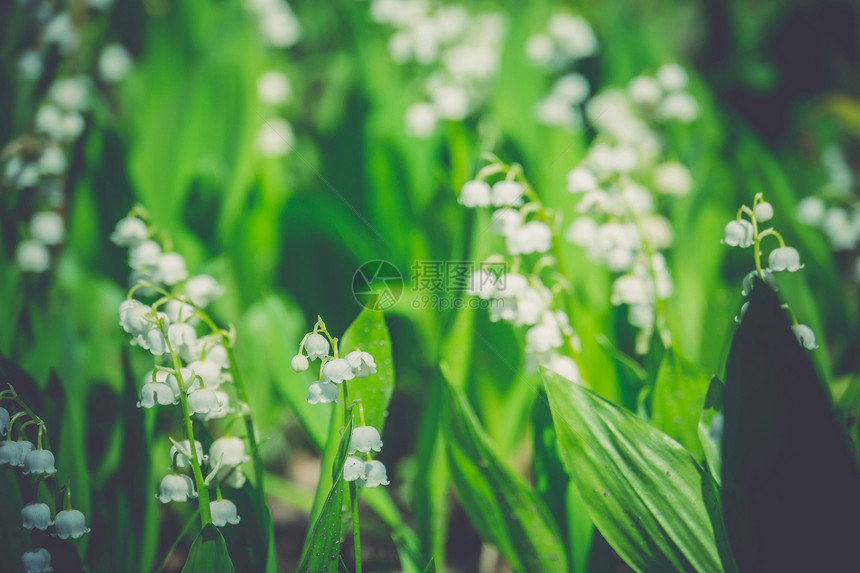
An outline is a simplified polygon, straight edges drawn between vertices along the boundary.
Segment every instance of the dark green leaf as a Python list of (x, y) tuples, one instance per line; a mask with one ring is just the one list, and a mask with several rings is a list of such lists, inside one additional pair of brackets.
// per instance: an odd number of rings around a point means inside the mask
[(839, 571), (856, 562), (856, 541), (860, 536), (860, 478), (844, 432), (834, 414), (829, 393), (817, 375), (806, 350), (799, 345), (776, 295), (762, 281), (757, 281), (742, 323), (735, 333), (726, 369), (725, 384), (725, 425), (722, 449), (723, 477), (723, 505), (731, 541), (739, 565), (747, 571)]
[(701, 457), (701, 445), (698, 438), (697, 431), (700, 409), (708, 387), (708, 378), (699, 369), (684, 358), (674, 349), (668, 348), (664, 354), (657, 377), (652, 400), (652, 421), (655, 426), (675, 439), (697, 457)]
[(521, 477), (510, 469), (492, 450), (472, 411), (461, 393), (450, 386), (448, 395), (447, 446), (452, 479), (460, 500), (471, 521), (484, 538), (496, 545), (517, 571), (565, 571), (567, 567), (565, 551), (552, 518), (541, 499), (533, 492)]
[(351, 401), (360, 399), (364, 413), (365, 424), (375, 427), (382, 433), (388, 406), (394, 388), (394, 373), (390, 339), (383, 312), (365, 308), (345, 332), (340, 343), (341, 353), (345, 355), (356, 348), (369, 353), (374, 357), (377, 367), (377, 372), (365, 378), (357, 378), (348, 382)]
[(234, 568), (221, 533), (212, 523), (206, 525), (192, 545), (185, 565), (181, 573), (234, 573)]
[(345, 428), (332, 464), (332, 486), (309, 536), (303, 548), (302, 557), (297, 571), (315, 573), (338, 573), (340, 544), (342, 532), (343, 478), (343, 468), (347, 455), (353, 427), (352, 415), (348, 414), (349, 421)]
[(594, 523), (613, 548), (637, 571), (718, 571), (722, 569), (710, 516), (703, 497), (702, 488), (711, 479), (679, 444), (637, 416), (606, 401), (595, 394), (552, 373), (544, 371), (544, 379), (564, 461), (571, 477), (577, 485)]

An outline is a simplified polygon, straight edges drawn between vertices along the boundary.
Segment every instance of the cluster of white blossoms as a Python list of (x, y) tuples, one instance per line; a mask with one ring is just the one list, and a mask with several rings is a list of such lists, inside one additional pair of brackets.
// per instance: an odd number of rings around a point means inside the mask
[(395, 30), (389, 41), (389, 52), (394, 62), (402, 64), (415, 63), (428, 69), (423, 87), (427, 100), (409, 105), (405, 115), (406, 129), (411, 136), (424, 138), (432, 136), (440, 120), (460, 121), (481, 109), (487, 98), (499, 68), (501, 49), (507, 26), (504, 16), (498, 13), (471, 14), (464, 4), (448, 4), (431, 7), (427, 0), (372, 0), (370, 10), (373, 21), (391, 26)]
[[(260, 154), (267, 157), (282, 157), (292, 152), (295, 145), (295, 135), (292, 124), (284, 117), (284, 107), (292, 99), (293, 92), (290, 80), (281, 70), (271, 69), (262, 73), (257, 80), (257, 96), (263, 109), (260, 114), (261, 120), (256, 139), (256, 147)], [(301, 29), (298, 20), (287, 2), (283, 0), (246, 0), (247, 9), (257, 18), (260, 35), (264, 44), (276, 50), (281, 50), (295, 45), (301, 37)]]
[[(0, 400), (12, 401), (20, 408), (13, 415), (4, 407), (0, 407), (0, 434), (4, 439), (0, 443), (0, 465), (5, 465), (22, 470), (23, 475), (33, 476), (38, 481), (48, 479), (56, 474), (55, 458), (47, 443), (47, 432), (45, 424), (20, 398), (11, 386), (0, 393)], [(29, 531), (38, 530), (46, 533), (53, 526), (52, 534), (61, 539), (77, 539), (90, 532), (84, 515), (81, 511), (72, 508), (70, 490), (67, 483), (63, 497), (65, 507), (52, 517), (52, 509), (48, 504), (41, 502), (31, 502), (24, 505), (20, 512), (21, 527)], [(23, 553), (21, 560), (23, 570), (28, 573), (52, 571), (50, 554), (45, 548), (32, 548)], [(37, 434), (36, 444), (26, 439), (24, 431), (27, 426), (35, 426)], [(13, 439), (17, 423), (17, 441)]]
[[(840, 252), (851, 251), (857, 247), (860, 242), (860, 202), (853, 192), (854, 176), (841, 150), (835, 144), (823, 149), (822, 159), (828, 175), (828, 182), (814, 195), (807, 196), (797, 204), (797, 219), (807, 225), (818, 227), (827, 238), (833, 250)], [(854, 280), (860, 283), (860, 257), (854, 260)]]
[[(320, 379), (310, 384), (306, 400), (310, 404), (323, 404), (336, 402), (342, 388), (345, 400), (348, 395), (347, 387), (350, 380), (364, 378), (377, 373), (377, 366), (374, 358), (370, 353), (355, 349), (340, 358), (337, 339), (330, 336), (322, 319), (319, 316), (312, 332), (307, 333), (300, 344), (299, 352), (291, 361), (291, 366), (295, 372), (302, 372), (308, 369), (312, 360), (320, 360)], [(367, 460), (351, 455), (346, 460), (343, 476), (346, 481), (357, 481), (360, 487), (375, 487), (389, 484), (384, 463), (371, 459), (370, 451), (380, 452), (382, 444), (378, 429), (362, 425), (353, 429), (350, 443), (349, 454), (365, 453)]]
[(246, 0), (245, 5), (247, 10), (255, 19), (260, 36), (264, 44), (273, 48), (287, 48), (296, 44), (301, 36), (301, 27), (289, 3), (284, 0)]
[[(748, 297), (752, 290), (755, 276), (775, 288), (776, 284), (775, 272), (796, 272), (805, 266), (801, 264), (798, 251), (792, 247), (786, 246), (784, 239), (773, 227), (762, 229), (760, 225), (771, 220), (774, 215), (773, 205), (764, 200), (762, 193), (757, 193), (752, 206), (742, 205), (738, 211), (735, 219), (726, 224), (722, 243), (732, 247), (747, 248), (752, 247), (756, 268), (744, 277), (742, 295)], [(813, 331), (809, 326), (799, 323), (788, 305), (782, 305), (791, 313), (793, 322), (792, 329), (799, 342), (804, 348), (811, 349), (817, 348)], [(764, 268), (761, 261), (762, 253), (761, 243), (764, 237), (773, 236), (778, 242), (779, 246), (773, 249), (768, 256), (768, 267)], [(737, 323), (741, 322), (747, 310), (749, 302), (745, 302), (736, 318)]]
[(567, 128), (575, 128), (582, 124), (581, 106), (589, 95), (590, 89), (588, 80), (579, 73), (570, 73), (569, 68), (580, 60), (594, 55), (598, 48), (597, 38), (588, 22), (581, 17), (565, 13), (557, 13), (550, 18), (546, 31), (531, 36), (526, 43), (526, 54), (532, 62), (551, 73), (568, 72), (556, 79), (550, 93), (536, 104), (535, 113), (537, 120), (542, 124)]
[[(557, 292), (545, 285), (541, 278), (541, 271), (554, 265), (556, 261), (550, 254), (554, 247), (553, 213), (542, 205), (523, 177), (520, 166), (504, 164), (492, 156), (491, 163), (480, 170), (474, 179), (465, 183), (459, 197), (460, 204), (472, 208), (493, 208), (491, 230), (504, 240), (506, 254), (492, 255), (470, 278), (468, 293), (489, 301), (490, 321), (503, 321), (518, 327), (525, 326), (525, 368), (532, 372), (539, 366), (543, 366), (575, 382), (582, 383), (577, 363), (564, 351), (565, 346), (574, 347), (577, 343), (568, 315), (557, 307), (555, 300)], [(486, 180), (499, 175), (504, 177), (491, 185)]]
[[(179, 405), (188, 430), (193, 428), (192, 421), (205, 422), (232, 416), (232, 421), (247, 414), (247, 406), (240, 401), (234, 401), (227, 389), (233, 386), (231, 355), (234, 334), (217, 328), (203, 309), (222, 294), (222, 288), (214, 278), (205, 274), (189, 277), (184, 258), (178, 253), (165, 251), (143, 218), (142, 209), (136, 208), (129, 216), (119, 221), (110, 239), (116, 244), (128, 248), (134, 286), (119, 308), (120, 325), (131, 338), (131, 344), (148, 351), (156, 362), (155, 367), (145, 376), (137, 405), (142, 408)], [(216, 478), (217, 500), (210, 502), (212, 522), (219, 526), (238, 523), (235, 506), (231, 501), (222, 499), (219, 488), (223, 485), (241, 489), (246, 480), (240, 465), (248, 461), (244, 439), (227, 435), (212, 441), (208, 455), (204, 455), (202, 443), (195, 440), (193, 450), (188, 439), (180, 442), (174, 441), (170, 454), (172, 471), (162, 479), (157, 498), (164, 503), (186, 501), (199, 495), (195, 488), (206, 487)], [(156, 300), (151, 305), (132, 297), (136, 293)], [(211, 473), (202, 481), (202, 465), (207, 462)], [(195, 481), (182, 471), (190, 465)]]
[[(658, 309), (673, 294), (673, 284), (663, 252), (673, 244), (674, 234), (670, 221), (660, 213), (662, 202), (689, 194), (693, 187), (693, 179), (688, 169), (681, 162), (661, 160), (665, 153), (658, 126), (669, 120), (689, 121), (695, 118), (698, 105), (685, 90), (687, 82), (686, 71), (674, 64), (666, 64), (658, 70), (655, 77), (641, 75), (632, 81), (628, 90), (606, 89), (587, 102), (586, 113), (597, 134), (582, 162), (567, 174), (567, 190), (578, 198), (575, 209), (578, 214), (565, 234), (569, 241), (582, 247), (589, 258), (606, 266), (611, 272), (619, 274), (612, 285), (611, 304), (628, 306), (628, 322), (637, 329), (635, 348), (639, 354), (647, 353), (653, 332), (658, 328), (665, 339), (669, 332), (661, 327)], [(695, 112), (672, 114), (658, 111), (665, 102), (678, 95), (690, 100), (685, 107)], [(645, 98), (643, 86), (651, 86), (655, 97)]]
[[(6, 160), (0, 176), (2, 187), (20, 193), (19, 204), (27, 206), (29, 221), (22, 229), (23, 235), (15, 250), (16, 263), (23, 272), (42, 273), (50, 269), (53, 257), (67, 235), (63, 216), (69, 148), (83, 133), (85, 126), (85, 115), (90, 108), (98, 87), (107, 87), (120, 81), (130, 70), (133, 60), (119, 43), (106, 45), (88, 73), (81, 73), (78, 40), (83, 31), (77, 28), (70, 15), (71, 3), (62, 3), (56, 9), (46, 3), (39, 12), (39, 23), (31, 23), (43, 27), (37, 43), (31, 45), (17, 57), (17, 79), (25, 89), (35, 90), (37, 82), (44, 82), (44, 61), (55, 48), (60, 54), (59, 62), (50, 68), (58, 70), (58, 75), (52, 79), (43, 100), (39, 102), (29, 131), (19, 136), (4, 149)], [(105, 10), (111, 3), (90, 2), (89, 7), (95, 11)], [(63, 75), (67, 69), (76, 69), (74, 75)]]

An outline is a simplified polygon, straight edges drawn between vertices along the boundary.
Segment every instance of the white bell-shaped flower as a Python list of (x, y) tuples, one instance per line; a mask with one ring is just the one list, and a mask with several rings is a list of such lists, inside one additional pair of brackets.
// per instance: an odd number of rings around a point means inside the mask
[(164, 253), (158, 259), (156, 264), (155, 279), (159, 282), (169, 285), (173, 285), (185, 280), (188, 276), (185, 259), (179, 253)]
[(425, 102), (419, 102), (410, 105), (406, 110), (405, 115), (406, 130), (409, 135), (420, 138), (428, 138), (433, 135), (439, 118), (433, 105)]
[(773, 250), (769, 256), (769, 271), (774, 272), (782, 271), (786, 270), (790, 272), (794, 272), (805, 267), (800, 262), (799, 254), (797, 250), (791, 247), (780, 247)]
[(169, 352), (167, 340), (160, 328), (155, 327), (148, 331), (144, 337), (145, 343), (145, 347), (149, 349), (150, 353), (154, 356), (161, 356)]
[(813, 349), (817, 348), (814, 332), (812, 330), (809, 326), (801, 324), (792, 325), (792, 330), (800, 344), (807, 349)]
[(213, 524), (219, 527), (222, 527), (229, 523), (235, 525), (240, 522), (240, 517), (237, 513), (237, 509), (235, 505), (232, 501), (225, 499), (210, 501), (210, 510)]
[(204, 421), (208, 421), (214, 419), (220, 419), (225, 417), (234, 412), (234, 410), (231, 406), (230, 396), (225, 392), (221, 390), (216, 390), (215, 393), (221, 405), (219, 408), (213, 410), (206, 414), (201, 416)]
[(515, 232), (522, 226), (523, 216), (521, 212), (515, 209), (509, 208), (504, 208), (494, 211), (492, 215), (491, 226), (493, 233), (502, 236), (507, 237)]
[(679, 91), (686, 87), (688, 79), (687, 74), (683, 67), (675, 63), (668, 63), (663, 65), (657, 70), (656, 75), (657, 80), (664, 89), (668, 91)]
[(725, 226), (723, 243), (730, 246), (739, 246), (742, 248), (750, 247), (754, 241), (754, 231), (751, 222), (744, 219), (731, 221)]
[(636, 76), (628, 85), (628, 92), (632, 100), (639, 105), (652, 106), (658, 102), (662, 94), (662, 89), (658, 81), (654, 78), (647, 76)]
[(737, 316), (736, 314), (735, 319), (734, 319), (736, 323), (741, 324), (745, 315), (748, 310), (749, 304), (748, 300), (742, 306)]
[(338, 386), (332, 383), (324, 381), (315, 381), (308, 386), (308, 396), (306, 397), (306, 401), (311, 404), (336, 402), (339, 394), (339, 390)]
[(363, 378), (376, 373), (378, 368), (372, 355), (366, 352), (356, 350), (347, 354), (345, 358), (349, 363), (356, 378)]
[(212, 276), (203, 274), (192, 277), (187, 280), (184, 287), (185, 293), (192, 302), (199, 307), (206, 307), (223, 293), (223, 289), (217, 281)]
[(245, 452), (245, 444), (242, 438), (230, 436), (224, 436), (213, 441), (209, 451), (209, 461), (210, 465), (215, 466), (220, 462), (223, 467), (228, 467), (235, 466), (250, 460), (250, 457)]
[(387, 485), (390, 483), (387, 477), (386, 469), (383, 463), (376, 460), (365, 462), (365, 478), (357, 480), (359, 487), (365, 487), (370, 488), (377, 487), (381, 485)]
[(171, 324), (167, 331), (169, 343), (176, 349), (183, 347), (192, 347), (196, 345), (197, 341), (197, 333), (192, 325), (185, 323), (181, 323), (177, 324)]
[(176, 502), (184, 502), (191, 498), (196, 498), (198, 495), (194, 488), (194, 482), (188, 475), (171, 473), (164, 476), (160, 482), (159, 493), (155, 497), (163, 503)]
[(800, 200), (797, 206), (797, 216), (798, 220), (807, 225), (817, 225), (821, 223), (825, 216), (826, 208), (825, 204), (820, 198), (813, 196), (809, 196)]
[(196, 316), (194, 318), (195, 308), (190, 304), (179, 300), (171, 299), (163, 306), (165, 313), (168, 317), (171, 324), (176, 323), (184, 323), (193, 324), (197, 322)]
[(545, 223), (538, 221), (532, 221), (527, 223), (513, 232), (507, 235), (507, 248), (510, 254), (515, 255), (537, 253), (543, 253), (549, 251), (552, 245), (552, 231)]
[(566, 181), (568, 193), (582, 193), (594, 190), (598, 188), (598, 182), (596, 177), (592, 171), (585, 167), (580, 166), (573, 169), (567, 174)]
[(169, 405), (178, 403), (178, 397), (167, 383), (154, 383), (150, 382), (143, 385), (140, 392), (140, 399), (137, 404), (137, 407), (150, 408), (157, 404), (162, 405)]
[(352, 454), (356, 452), (368, 453), (372, 451), (380, 452), (383, 444), (379, 433), (377, 429), (371, 426), (360, 426), (353, 429), (348, 453)]
[(30, 221), (30, 233), (32, 238), (46, 245), (56, 245), (61, 243), (65, 235), (65, 225), (62, 216), (53, 211), (44, 211), (35, 214)]
[(328, 339), (320, 333), (311, 333), (305, 341), (304, 347), (310, 360), (320, 359), (328, 357), (330, 349), (330, 345)]
[(55, 518), (55, 525), (56, 535), (61, 539), (69, 539), (67, 538), (77, 539), (92, 531), (86, 527), (86, 521), (83, 513), (75, 509), (59, 511)]
[(58, 471), (55, 466), (55, 459), (53, 453), (48, 450), (33, 450), (26, 454), (23, 465), (24, 469), (24, 475), (35, 474), (54, 474)]
[(467, 290), (468, 295), (477, 296), (484, 300), (489, 300), (494, 294), (497, 280), (495, 275), (485, 269), (483, 269), (472, 273)]
[(757, 222), (765, 222), (770, 220), (773, 218), (774, 212), (773, 206), (769, 203), (764, 201), (756, 205), (754, 212), (755, 217)]
[(337, 384), (353, 379), (355, 376), (349, 361), (343, 358), (338, 358), (326, 362), (322, 369), (322, 376), (325, 381)]
[(13, 467), (23, 467), (25, 457), (35, 448), (31, 441), (20, 441), (16, 442), (3, 440), (5, 441), (0, 441), (0, 465), (8, 464)]
[(548, 369), (569, 380), (576, 383), (582, 383), (582, 380), (579, 369), (576, 363), (571, 357), (554, 354), (544, 366)]
[(492, 187), (492, 204), (495, 206), (518, 206), (521, 204), (524, 191), (523, 185), (515, 181), (502, 180), (495, 183)]
[(44, 272), (50, 267), (51, 258), (48, 249), (41, 242), (33, 240), (24, 240), (18, 243), (15, 254), (17, 263), (22, 271), (39, 273)]
[(693, 184), (692, 176), (686, 166), (678, 162), (670, 161), (657, 166), (654, 170), (654, 186), (657, 191), (664, 194), (677, 197), (686, 195), (692, 190)]
[(297, 354), (292, 358), (291, 363), (291, 368), (296, 372), (301, 372), (306, 371), (309, 367), (309, 359), (305, 355), (301, 354)]
[(54, 523), (51, 519), (51, 511), (48, 505), (44, 503), (28, 503), (21, 509), (21, 515), (22, 527), (29, 530), (37, 529), (43, 531)]
[(151, 307), (133, 299), (122, 301), (119, 308), (120, 321), (119, 323), (125, 331), (133, 336), (144, 336), (153, 326), (153, 313)]
[(0, 406), (0, 435), (5, 437), (9, 428), (9, 423), (11, 418), (9, 412), (4, 408)]
[(467, 207), (486, 207), (490, 205), (492, 196), (490, 186), (484, 181), (472, 180), (466, 182), (462, 188), (458, 200), (459, 203)]
[(145, 240), (132, 246), (129, 251), (129, 265), (132, 269), (140, 271), (147, 271), (154, 268), (157, 264), (162, 254), (162, 248), (158, 243), (152, 240)]
[[(176, 468), (183, 468), (187, 466), (191, 463), (187, 456), (179, 450), (177, 449), (176, 445), (173, 445), (170, 450), (169, 454), (171, 463), (172, 464), (175, 456)], [(195, 440), (195, 446), (198, 459), (202, 464), (208, 460), (208, 456), (204, 456), (203, 451), (203, 447), (200, 441)], [(188, 439), (178, 442), (182, 449), (190, 453), (190, 448)]]
[(345, 481), (349, 482), (364, 479), (366, 478), (365, 461), (359, 457), (353, 456), (348, 456), (345, 462), (343, 477)]
[(194, 380), (189, 387), (189, 391), (200, 387), (200, 381), (202, 380), (203, 386), (214, 391), (223, 383), (222, 368), (218, 363), (208, 359), (192, 361), (187, 366), (192, 372)]
[(221, 408), (222, 404), (215, 391), (205, 388), (201, 388), (192, 391), (188, 394), (187, 403), (189, 410), (191, 414), (199, 414), (203, 415), (208, 414)]
[[(173, 391), (176, 396), (179, 397), (180, 393), (179, 381), (175, 372), (169, 372), (166, 377), (165, 381)], [(180, 371), (186, 393), (190, 390), (190, 386), (194, 383), (193, 377), (193, 373), (190, 368), (183, 367)]]
[(21, 557), (21, 563), (25, 573), (49, 573), (54, 571), (51, 565), (51, 555), (45, 548), (35, 548), (24, 551)]
[(146, 223), (137, 217), (127, 217), (117, 222), (114, 230), (110, 236), (110, 240), (115, 244), (122, 247), (129, 247), (137, 245), (146, 240), (148, 236), (148, 231)]

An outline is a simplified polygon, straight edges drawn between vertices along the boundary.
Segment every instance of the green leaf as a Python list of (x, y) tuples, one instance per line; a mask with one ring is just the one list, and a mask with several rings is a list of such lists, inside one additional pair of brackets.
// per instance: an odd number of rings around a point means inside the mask
[(386, 413), (393, 391), (394, 383), (394, 372), (390, 338), (383, 313), (366, 307), (345, 332), (340, 343), (341, 354), (345, 355), (356, 348), (369, 353), (374, 357), (377, 367), (377, 372), (365, 378), (356, 378), (348, 382), (350, 401), (360, 399), (363, 408), (365, 424), (375, 427), (381, 434), (385, 423)]
[(231, 573), (235, 571), (226, 547), (225, 542), (219, 530), (213, 524), (209, 523), (203, 529), (192, 545), (185, 565), (181, 573)]
[(353, 425), (351, 410), (348, 414), (349, 421), (344, 429), (332, 466), (332, 486), (309, 536), (303, 548), (301, 560), (297, 571), (304, 572), (320, 573), (325, 572), (334, 573), (338, 571), (340, 544), (342, 532), (343, 478), (343, 468), (347, 456)]
[(713, 377), (710, 383), (700, 415), (698, 426), (699, 439), (712, 476), (717, 484), (721, 484), (722, 463), (721, 458), (721, 448), (724, 418), (724, 385), (717, 377)]
[(756, 281), (743, 322), (735, 333), (726, 367), (725, 386), (725, 425), (722, 448), (723, 476), (723, 505), (732, 546), (740, 566), (747, 571), (837, 571), (856, 561), (856, 541), (860, 535), (860, 478), (847, 439), (834, 413), (829, 393), (817, 375), (808, 354), (797, 342), (785, 313), (773, 291), (761, 281)]
[(595, 394), (548, 371), (544, 371), (544, 379), (564, 462), (571, 477), (577, 486), (594, 523), (616, 552), (636, 571), (718, 571), (722, 568), (710, 516), (701, 492), (712, 480), (679, 444), (637, 416), (606, 401)]
[(436, 572), (435, 559), (431, 558), (427, 565), (423, 571), (423, 573), (434, 573)]
[(447, 445), (452, 479), (466, 513), (482, 537), (496, 545), (515, 570), (534, 571), (565, 571), (567, 567), (565, 551), (550, 514), (543, 502), (518, 474), (514, 472), (492, 451), (487, 438), (461, 392), (449, 386), (448, 396)]
[(708, 378), (694, 365), (681, 356), (675, 349), (668, 348), (664, 354), (657, 376), (652, 402), (652, 421), (655, 426), (677, 440), (688, 450), (700, 458), (702, 452), (697, 432), (700, 408), (708, 388)]

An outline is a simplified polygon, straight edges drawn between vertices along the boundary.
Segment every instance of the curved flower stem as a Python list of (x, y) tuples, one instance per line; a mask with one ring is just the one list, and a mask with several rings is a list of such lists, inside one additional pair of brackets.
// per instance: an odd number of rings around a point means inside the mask
[[(9, 387), (9, 394), (2, 398), (9, 399), (15, 402), (27, 417), (28, 417), (40, 427), (39, 438), (45, 449), (51, 450), (50, 444), (47, 433), (47, 427), (44, 421), (20, 398), (12, 385), (7, 383)], [(11, 440), (11, 425), (19, 414), (15, 414), (12, 418), (8, 435), (6, 440)], [(41, 446), (39, 449), (43, 449)]]
[(209, 491), (203, 477), (200, 461), (198, 457), (193, 428), (193, 424), (188, 409), (186, 388), (181, 372), (182, 362), (169, 340), (165, 335), (166, 344), (173, 363), (178, 384), (179, 390), (180, 403), (185, 424), (186, 434), (189, 441), (189, 446), (191, 457), (192, 472), (194, 476), (198, 494), (198, 502), (201, 520), (201, 526), (204, 526), (212, 521), (211, 516)]
[[(264, 475), (261, 458), (252, 416), (248, 407), (248, 411), (243, 416), (250, 449), (253, 461), (256, 487), (255, 492), (260, 510), (266, 507), (265, 497), (263, 483)], [(225, 346), (229, 362), (234, 385), (236, 388), (239, 400), (245, 404), (249, 404), (247, 391), (236, 360), (234, 349), (228, 337), (224, 336)]]

